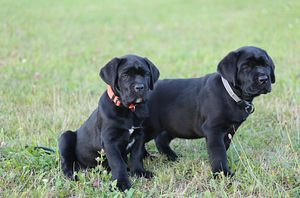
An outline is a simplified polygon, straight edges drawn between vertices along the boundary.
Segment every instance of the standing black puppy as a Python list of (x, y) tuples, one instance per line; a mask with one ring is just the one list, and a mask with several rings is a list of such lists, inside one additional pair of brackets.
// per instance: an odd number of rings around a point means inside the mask
[(186, 79), (170, 79), (162, 80), (156, 83), (154, 91), (150, 94), (151, 96), (148, 106), (150, 112), (147, 127), (145, 131), (147, 137), (146, 141), (156, 138), (156, 144), (159, 151), (167, 155), (169, 159), (176, 160), (178, 156), (169, 146), (170, 141), (176, 137), (189, 139), (206, 138), (207, 147), (214, 175), (222, 170), (225, 175), (232, 175), (227, 166), (227, 156), (226, 152), (229, 147), (231, 141), (229, 137), (233, 136), (238, 128), (254, 110), (253, 99), (261, 94), (265, 94), (271, 91), (271, 83), (275, 82), (274, 70), (275, 66), (272, 60), (268, 55), (266, 51), (256, 47), (246, 46), (231, 52), (220, 62), (217, 69), (218, 73), (209, 74), (202, 78)]
[(145, 103), (149, 100), (149, 89), (153, 89), (153, 85), (159, 79), (159, 72), (155, 65), (147, 59), (134, 55), (127, 55), (122, 57), (113, 59), (102, 68), (100, 72), (100, 76), (109, 86), (107, 91), (103, 93), (102, 97), (100, 98), (98, 107), (76, 132), (66, 131), (61, 135), (59, 143), (59, 148), (61, 156), (63, 172), (69, 178), (73, 178), (74, 171), (78, 171), (79, 167), (84, 168), (97, 166), (97, 161), (95, 160), (99, 155), (99, 150), (104, 149), (108, 164), (112, 172), (113, 180), (117, 179), (117, 187), (123, 191), (131, 187), (128, 177), (126, 164), (127, 160), (127, 154), (131, 153), (130, 162), (130, 170), (131, 174), (135, 174), (149, 178), (152, 173), (144, 170), (142, 162), (144, 135), (143, 130), (143, 122), (148, 116), (148, 109)]

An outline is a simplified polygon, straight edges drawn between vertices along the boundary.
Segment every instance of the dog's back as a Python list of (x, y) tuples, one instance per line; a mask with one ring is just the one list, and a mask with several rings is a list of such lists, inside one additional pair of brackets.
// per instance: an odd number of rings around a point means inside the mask
[[(220, 77), (218, 73), (213, 73), (200, 78), (180, 79), (171, 79), (159, 80), (156, 84), (154, 89), (151, 93), (150, 101), (148, 102), (149, 114), (149, 118), (146, 130), (147, 140), (153, 139), (163, 131), (167, 131), (176, 137), (189, 139), (200, 138), (204, 135), (200, 134), (202, 122), (205, 116), (200, 112), (207, 112), (205, 111), (199, 111), (199, 109), (208, 108), (214, 108), (216, 102), (210, 99), (212, 95), (216, 95), (219, 91), (211, 92), (209, 81), (217, 81)], [(205, 98), (199, 97), (204, 95), (208, 95)], [(185, 131), (188, 133), (183, 133)]]

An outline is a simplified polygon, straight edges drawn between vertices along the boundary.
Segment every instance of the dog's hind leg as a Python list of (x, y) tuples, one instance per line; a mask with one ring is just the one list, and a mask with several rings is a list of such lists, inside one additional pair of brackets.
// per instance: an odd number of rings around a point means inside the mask
[(62, 162), (62, 166), (63, 172), (66, 176), (68, 178), (75, 180), (77, 180), (77, 178), (73, 176), (74, 172), (79, 170), (79, 167), (77, 162), (75, 149), (76, 147), (76, 138), (77, 134), (75, 132), (69, 131), (65, 131), (61, 136), (59, 142), (59, 148)]
[(170, 143), (174, 138), (171, 136), (165, 131), (164, 130), (155, 140), (156, 146), (159, 152), (164, 154), (167, 155), (168, 159), (172, 161), (176, 161), (178, 157), (178, 156), (175, 151), (173, 151), (170, 147)]

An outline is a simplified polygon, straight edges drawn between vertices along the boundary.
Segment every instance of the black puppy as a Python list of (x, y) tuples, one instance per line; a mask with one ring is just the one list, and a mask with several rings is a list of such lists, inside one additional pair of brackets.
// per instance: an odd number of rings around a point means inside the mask
[(123, 191), (131, 187), (128, 177), (126, 164), (127, 160), (127, 154), (130, 153), (130, 172), (147, 178), (151, 177), (152, 173), (144, 170), (142, 162), (144, 136), (143, 131), (143, 122), (148, 116), (148, 109), (145, 103), (149, 100), (149, 89), (153, 89), (153, 84), (159, 79), (159, 72), (155, 65), (147, 59), (134, 55), (127, 55), (122, 57), (113, 59), (102, 68), (100, 72), (100, 76), (109, 86), (107, 91), (103, 93), (102, 97), (100, 98), (98, 107), (76, 132), (66, 131), (60, 136), (59, 146), (62, 162), (62, 168), (65, 175), (69, 178), (73, 178), (74, 171), (78, 171), (79, 167), (84, 168), (97, 166), (97, 161), (95, 160), (99, 155), (99, 150), (104, 149), (107, 161), (103, 165), (108, 165), (112, 172), (113, 180), (117, 179), (117, 187)]
[(220, 62), (217, 69), (218, 73), (209, 74), (202, 78), (188, 79), (169, 79), (158, 81), (155, 85), (155, 89), (151, 94), (148, 106), (150, 112), (147, 127), (145, 131), (148, 141), (154, 138), (159, 152), (166, 154), (170, 160), (176, 160), (178, 156), (169, 146), (170, 141), (176, 137), (189, 139), (206, 138), (207, 147), (214, 175), (222, 170), (225, 175), (232, 175), (227, 166), (227, 156), (226, 151), (229, 147), (232, 138), (238, 128), (254, 110), (253, 99), (261, 94), (265, 94), (271, 91), (271, 83), (275, 82), (274, 70), (275, 68), (273, 61), (268, 55), (266, 51), (256, 47), (246, 46), (231, 52)]

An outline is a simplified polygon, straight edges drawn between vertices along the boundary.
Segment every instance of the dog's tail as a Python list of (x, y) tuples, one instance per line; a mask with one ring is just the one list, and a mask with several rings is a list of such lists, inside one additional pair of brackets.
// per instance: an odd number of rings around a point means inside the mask
[[(46, 147), (36, 146), (38, 147), (34, 147), (33, 146), (34, 150), (38, 150), (41, 149), (45, 151), (45, 153), (49, 154), (54, 153), (56, 152), (52, 149)], [(26, 145), (25, 148), (29, 148), (30, 147)]]

